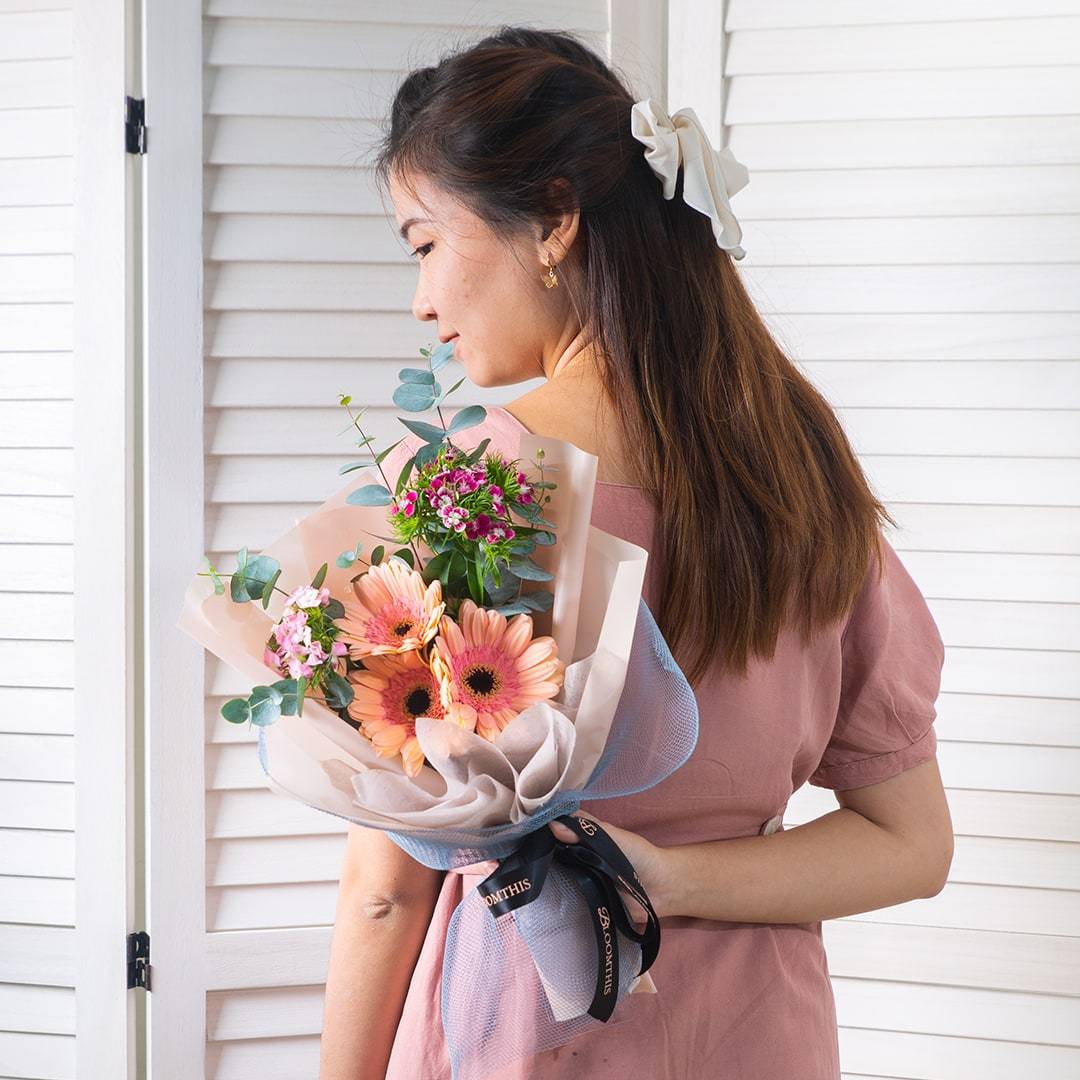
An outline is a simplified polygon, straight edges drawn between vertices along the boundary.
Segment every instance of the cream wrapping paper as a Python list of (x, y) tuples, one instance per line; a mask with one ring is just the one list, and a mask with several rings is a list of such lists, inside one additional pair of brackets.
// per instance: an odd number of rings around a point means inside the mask
[[(417, 738), (432, 766), (409, 779), (399, 758), (379, 758), (368, 740), (318, 700), (304, 700), (303, 716), (281, 716), (263, 730), (275, 766), (267, 781), (271, 789), (356, 823), (406, 832), (415, 829), (473, 828), (520, 821), (559, 790), (584, 785), (602, 753), (623, 686), (648, 554), (644, 549), (593, 527), (590, 521), (597, 458), (564, 441), (530, 435), (530, 445), (545, 449), (545, 475), (558, 483), (544, 514), (555, 525), (556, 544), (536, 547), (533, 560), (554, 575), (550, 631), (566, 664), (563, 688), (553, 701), (535, 703), (510, 722), (495, 743), (440, 720), (419, 720)], [(348, 594), (357, 567), (338, 568), (335, 557), (364, 539), (365, 547), (390, 533), (386, 508), (348, 505), (346, 496), (364, 484), (382, 482), (371, 468), (360, 473), (260, 554), (277, 559), (285, 592), (310, 581), (323, 562), (329, 564), (324, 584), (339, 600)], [(257, 686), (282, 677), (262, 662), (265, 643), (284, 605), (277, 592), (265, 612), (257, 601), (236, 604), (227, 593), (216, 595), (210, 578), (196, 575), (188, 585), (177, 626)], [(542, 632), (544, 614), (533, 615), (536, 633)]]

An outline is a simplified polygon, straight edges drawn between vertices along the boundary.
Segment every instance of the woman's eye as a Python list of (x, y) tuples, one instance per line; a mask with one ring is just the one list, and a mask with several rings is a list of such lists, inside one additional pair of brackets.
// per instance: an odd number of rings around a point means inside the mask
[(420, 253), (426, 254), (432, 248), (433, 244), (430, 242), (420, 246), (412, 251), (411, 254), (415, 257), (422, 259), (423, 255)]

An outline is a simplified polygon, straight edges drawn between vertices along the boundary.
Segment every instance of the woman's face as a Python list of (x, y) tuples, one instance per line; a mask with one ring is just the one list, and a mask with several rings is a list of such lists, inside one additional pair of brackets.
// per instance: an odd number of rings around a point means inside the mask
[(420, 267), (411, 309), (418, 320), (435, 322), (439, 340), (453, 339), (454, 354), (475, 386), (502, 386), (548, 375), (576, 335), (564, 289), (544, 287), (545, 255), (550, 248), (558, 272), (560, 247), (527, 236), (509, 244), (494, 235), (483, 220), (423, 178), (413, 179), (416, 197), (395, 176), (389, 184), (397, 225)]

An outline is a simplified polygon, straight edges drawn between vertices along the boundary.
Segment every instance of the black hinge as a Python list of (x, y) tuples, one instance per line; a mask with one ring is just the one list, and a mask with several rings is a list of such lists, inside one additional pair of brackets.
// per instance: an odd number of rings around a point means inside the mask
[(127, 935), (127, 989), (141, 987), (150, 992), (151, 987), (150, 950), (150, 938), (148, 933), (143, 930)]
[(147, 147), (147, 130), (145, 124), (145, 103), (144, 99), (125, 96), (125, 118), (126, 152), (133, 154), (145, 154)]

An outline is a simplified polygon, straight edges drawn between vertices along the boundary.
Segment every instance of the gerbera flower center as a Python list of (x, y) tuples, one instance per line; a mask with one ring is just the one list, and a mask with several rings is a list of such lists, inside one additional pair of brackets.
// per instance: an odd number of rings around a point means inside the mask
[(403, 637), (410, 633), (414, 627), (414, 623), (410, 620), (403, 619), (396, 624), (393, 629), (393, 633), (398, 636)]
[(429, 690), (423, 687), (417, 687), (408, 694), (405, 703), (405, 710), (410, 714), (415, 717), (428, 715), (432, 705), (432, 696)]
[(498, 690), (498, 681), (494, 672), (491, 668), (478, 666), (470, 670), (465, 676), (463, 681), (470, 691), (480, 696), (490, 696)]

